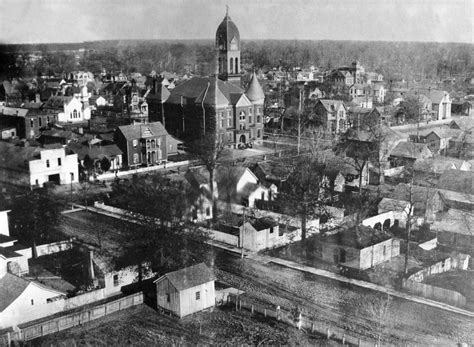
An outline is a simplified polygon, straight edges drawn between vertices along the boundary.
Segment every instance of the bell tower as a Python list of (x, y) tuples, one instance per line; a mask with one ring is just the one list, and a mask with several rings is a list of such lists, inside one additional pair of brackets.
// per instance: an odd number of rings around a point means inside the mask
[(221, 80), (228, 81), (239, 86), (241, 83), (241, 71), (240, 66), (241, 62), (240, 57), (241, 52), (240, 47), (240, 35), (236, 25), (231, 19), (228, 13), (228, 6), (227, 8), (226, 15), (216, 31), (216, 45), (218, 64), (218, 75)]

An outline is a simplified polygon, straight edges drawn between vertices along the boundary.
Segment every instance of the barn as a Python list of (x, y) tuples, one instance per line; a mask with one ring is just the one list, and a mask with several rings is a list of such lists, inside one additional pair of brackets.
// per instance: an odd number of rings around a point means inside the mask
[(168, 273), (159, 278), (155, 281), (157, 293), (157, 308), (176, 315), (181, 318), (188, 315), (213, 307), (215, 304), (215, 287), (214, 285), (215, 277), (211, 269), (202, 263), (196, 265)]

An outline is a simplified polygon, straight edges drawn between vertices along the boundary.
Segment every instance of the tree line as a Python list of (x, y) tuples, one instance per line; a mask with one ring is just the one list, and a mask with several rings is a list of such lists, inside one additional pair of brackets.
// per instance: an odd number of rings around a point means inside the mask
[[(290, 70), (296, 67), (308, 67), (312, 65), (329, 70), (337, 67), (350, 65), (352, 61), (357, 60), (368, 70), (382, 73), (387, 80), (394, 79), (444, 78), (471, 74), (474, 69), (474, 45), (459, 43), (406, 42), (326, 41), (272, 40), (250, 41), (242, 40), (242, 61), (244, 68), (269, 70), (275, 66)], [(192, 72), (200, 74), (212, 74), (216, 56), (213, 40), (180, 40), (172, 41), (150, 40), (130, 40), (126, 41), (100, 41), (77, 44), (77, 50), (72, 50), (68, 45), (67, 50), (45, 44), (38, 46), (0, 46), (0, 76), (11, 75), (35, 75), (40, 72), (61, 73), (80, 69), (95, 72), (103, 70), (148, 73), (152, 71), (173, 71), (179, 73)], [(41, 58), (31, 61), (28, 56), (29, 50), (43, 53)], [(79, 54), (79, 48), (85, 48)]]

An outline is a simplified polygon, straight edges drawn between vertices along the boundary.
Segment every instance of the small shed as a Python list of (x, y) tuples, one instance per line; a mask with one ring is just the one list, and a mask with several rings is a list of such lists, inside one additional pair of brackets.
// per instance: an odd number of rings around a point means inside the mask
[(215, 284), (214, 286), (215, 277), (212, 271), (203, 262), (196, 265), (168, 273), (156, 280), (157, 300), (157, 306), (158, 308), (176, 315), (181, 318), (188, 315), (213, 307), (215, 304)]

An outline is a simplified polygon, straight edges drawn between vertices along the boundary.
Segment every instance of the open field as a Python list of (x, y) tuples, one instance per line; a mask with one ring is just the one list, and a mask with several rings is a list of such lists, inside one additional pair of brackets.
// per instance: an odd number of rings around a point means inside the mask
[(36, 346), (121, 346), (125, 345), (146, 346), (207, 345), (234, 346), (243, 344), (250, 345), (293, 345), (297, 344), (308, 345), (337, 345), (333, 342), (327, 342), (324, 338), (314, 335), (308, 335), (283, 323), (270, 319), (264, 321), (262, 317), (258, 315), (253, 316), (247, 311), (234, 312), (230, 308), (216, 309), (212, 312), (202, 312), (185, 318), (181, 320), (166, 315), (162, 315), (146, 305), (140, 305), (133, 308), (114, 313), (102, 319), (58, 333), (34, 340), (32, 344)]

